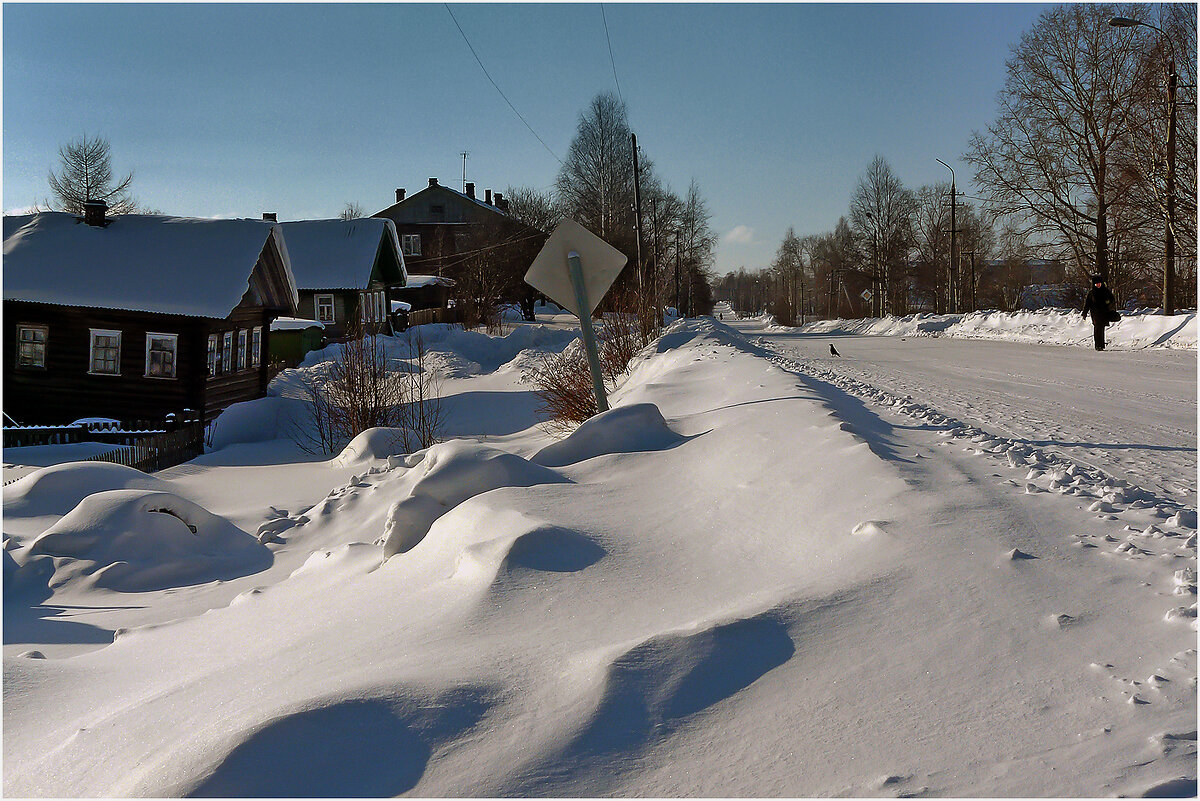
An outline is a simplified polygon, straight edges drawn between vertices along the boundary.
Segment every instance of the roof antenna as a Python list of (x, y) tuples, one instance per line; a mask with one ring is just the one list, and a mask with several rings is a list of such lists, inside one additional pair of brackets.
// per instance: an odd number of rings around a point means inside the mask
[(463, 183), (462, 191), (465, 195), (466, 191), (466, 164), (469, 153), (468, 151), (461, 151), (460, 154), (463, 160), (462, 177), (462, 185)]

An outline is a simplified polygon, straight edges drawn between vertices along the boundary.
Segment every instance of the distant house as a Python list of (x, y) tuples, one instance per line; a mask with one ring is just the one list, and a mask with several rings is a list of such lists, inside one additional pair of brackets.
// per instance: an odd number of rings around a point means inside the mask
[(271, 322), (278, 315), (294, 315), (298, 296), (280, 226), (257, 220), (188, 219), (154, 215), (105, 216), (104, 203), (90, 205), (86, 219), (54, 212), (3, 218), (4, 412), (8, 421), (23, 424), (59, 424), (85, 417), (105, 417), (125, 421), (161, 421), (167, 414), (191, 414), (208, 420), (232, 403), (264, 396), (267, 384), (266, 354)]
[(405, 259), (401, 252), (395, 226), (387, 219), (364, 218), (351, 220), (334, 219), (287, 222), (281, 224), (291, 259), (291, 266), (298, 285), (299, 301), (299, 316), (324, 323), (324, 335), (331, 340), (344, 339), (353, 331), (390, 333), (389, 316), (390, 304), (396, 289), (405, 286), (407, 277)]
[(286, 317), (278, 317), (271, 323), (270, 330), (269, 360), (281, 367), (296, 367), (308, 352), (319, 349), (326, 344), (323, 324), (316, 320)]
[(510, 215), (508, 201), (498, 192), (486, 191), (482, 199), (476, 197), (474, 183), (465, 183), (465, 193), (441, 185), (436, 178), (430, 178), (428, 186), (409, 196), (403, 188), (396, 190), (396, 203), (371, 216), (390, 220), (395, 224), (408, 269), (413, 273), (445, 277), (457, 280), (463, 279), (463, 268), (470, 256), (485, 251), (489, 254), (491, 268), (511, 278), (508, 294), (515, 301), (527, 299), (532, 310), (533, 291), (519, 280), (548, 237), (546, 233), (523, 223)]
[(455, 284), (453, 280), (433, 275), (409, 274), (406, 286), (393, 293), (394, 298), (406, 302), (409, 306), (408, 312), (436, 308), (443, 308), (447, 305), (451, 290)]

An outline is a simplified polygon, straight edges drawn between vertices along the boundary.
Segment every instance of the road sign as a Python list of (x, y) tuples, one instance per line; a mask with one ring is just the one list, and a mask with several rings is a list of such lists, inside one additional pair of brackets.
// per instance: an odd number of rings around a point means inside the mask
[(598, 411), (608, 411), (608, 406), (592, 323), (591, 315), (626, 263), (627, 257), (576, 222), (568, 219), (557, 226), (525, 275), (525, 281), (565, 308), (575, 313), (580, 322), (582, 337), (590, 368)]
[(873, 297), (873, 294), (870, 289), (865, 289), (859, 296), (866, 302), (870, 302)]
[[(560, 305), (582, 318), (588, 316), (594, 311), (625, 265), (627, 257), (575, 221), (566, 219), (556, 227), (524, 277), (525, 282), (532, 286)], [(573, 251), (579, 254), (583, 277), (583, 283), (588, 307), (585, 311), (579, 307), (571, 277), (567, 257)]]

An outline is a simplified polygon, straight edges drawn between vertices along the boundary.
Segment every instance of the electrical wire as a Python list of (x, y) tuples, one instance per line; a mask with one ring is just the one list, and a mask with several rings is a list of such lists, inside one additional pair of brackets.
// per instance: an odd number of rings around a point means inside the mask
[(562, 161), (537, 133), (511, 102), (497, 84), (485, 67), (453, 13), (448, 2), (443, 4), (463, 38), (485, 75), (500, 95), (533, 135), (543, 146), (561, 165)]
[(605, 14), (604, 4), (600, 2), (600, 9), (602, 13), (602, 19), (604, 23), (604, 27), (610, 60), (612, 66), (614, 78), (619, 98), (623, 104), (623, 96), (621, 92), (611, 45), (611, 40)]

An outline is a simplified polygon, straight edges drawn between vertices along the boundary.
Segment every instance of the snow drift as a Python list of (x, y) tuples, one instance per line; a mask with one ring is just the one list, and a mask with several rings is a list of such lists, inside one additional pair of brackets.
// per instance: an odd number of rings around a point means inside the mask
[(557, 467), (576, 463), (604, 454), (660, 450), (671, 447), (684, 439), (669, 428), (657, 406), (649, 403), (640, 403), (611, 409), (587, 420), (565, 439), (547, 446), (535, 455), (531, 461), (549, 467)]
[(43, 468), (20, 479), (4, 489), (3, 511), (6, 516), (29, 517), (48, 515), (65, 515), (87, 497), (95, 493), (117, 490), (134, 489), (168, 492), (172, 490), (171, 486), (162, 480), (130, 467), (106, 462), (72, 462)]
[[(961, 314), (937, 314), (923, 313), (899, 317), (824, 320), (805, 324), (795, 329), (802, 333), (884, 336), (943, 336), (957, 338), (1005, 340), (1033, 344), (1073, 345), (1090, 344), (1093, 332), (1091, 322), (1072, 309), (1047, 308), (1034, 311), (1001, 312), (983, 311)], [(1105, 330), (1108, 343), (1119, 348), (1161, 347), (1187, 349), (1197, 349), (1197, 324), (1195, 312), (1164, 316), (1156, 310), (1143, 309), (1123, 313), (1122, 319)]]
[(52, 588), (89, 578), (95, 586), (122, 592), (141, 592), (245, 575), (270, 567), (272, 554), (255, 539), (222, 518), (171, 492), (128, 489), (92, 493), (39, 537), (28, 548), (29, 561), (41, 556), (60, 557), (50, 584)]

